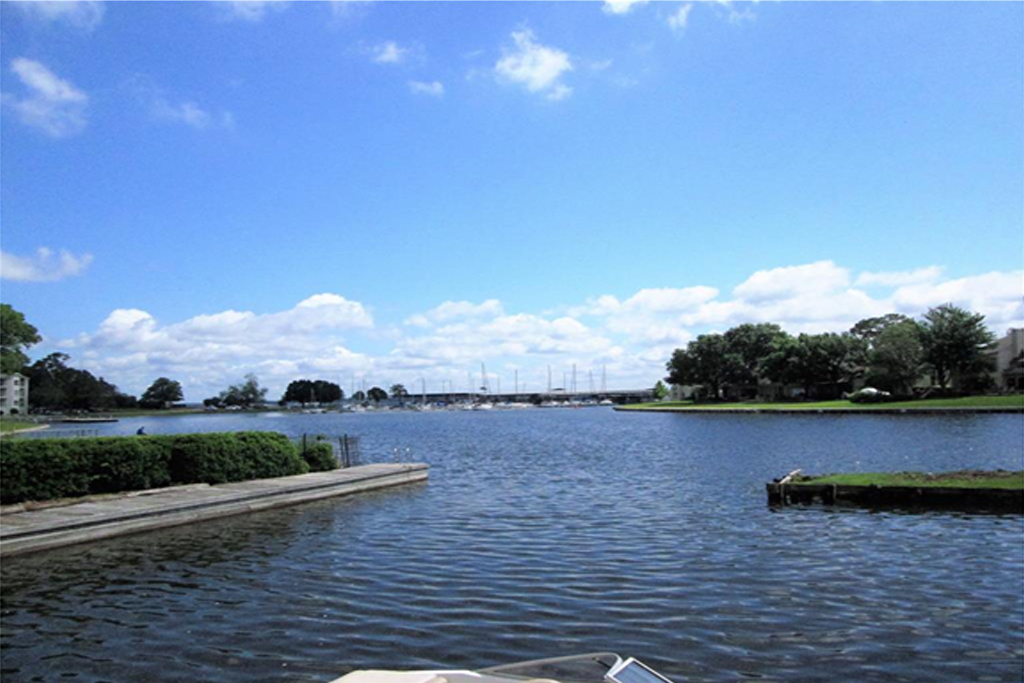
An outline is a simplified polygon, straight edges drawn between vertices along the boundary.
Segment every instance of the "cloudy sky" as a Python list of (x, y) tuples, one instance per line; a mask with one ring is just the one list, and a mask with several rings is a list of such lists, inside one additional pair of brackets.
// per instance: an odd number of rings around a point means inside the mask
[(995, 333), (1024, 324), (1024, 11), (1021, 3), (694, 3), (618, 2), (0, 3), (0, 181), (2, 297), (40, 329), (46, 341), (31, 350), (33, 358), (58, 350), (131, 393), (140, 393), (159, 375), (179, 380), (195, 402), (254, 372), (276, 397), (293, 378), (325, 378), (342, 384), (464, 389), (486, 362), (492, 388), (546, 389), (548, 366), (557, 386), (575, 363), (580, 389), (604, 375), (610, 388), (646, 388), (662, 376), (670, 351), (698, 335), (750, 321), (776, 321), (792, 332), (844, 331), (859, 319), (895, 311), (914, 316), (947, 301), (982, 312)]

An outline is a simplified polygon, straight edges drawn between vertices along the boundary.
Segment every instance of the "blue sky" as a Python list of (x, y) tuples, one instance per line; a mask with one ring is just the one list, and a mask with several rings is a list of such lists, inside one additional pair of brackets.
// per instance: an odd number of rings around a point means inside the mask
[(516, 369), (528, 389), (545, 389), (548, 365), (557, 379), (575, 363), (581, 376), (606, 369), (611, 387), (648, 386), (660, 377), (670, 351), (700, 333), (749, 321), (774, 320), (793, 332), (841, 330), (862, 318), (894, 310), (914, 315), (947, 300), (984, 312), (996, 333), (1024, 323), (1024, 6), (1020, 3), (755, 3), (601, 2), (45, 3), (2, 2), (0, 27), (2, 299), (27, 315), (46, 338), (30, 355), (55, 351), (137, 394), (161, 374), (183, 381), (188, 400), (201, 400), (252, 371), (276, 394), (293, 378), (321, 377), (350, 384), (463, 385), (482, 363), (509, 388)]

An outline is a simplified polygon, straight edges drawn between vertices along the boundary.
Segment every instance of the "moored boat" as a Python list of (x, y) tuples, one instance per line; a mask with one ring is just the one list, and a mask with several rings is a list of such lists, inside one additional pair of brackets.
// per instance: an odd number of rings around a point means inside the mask
[(613, 653), (592, 653), (580, 655), (527, 661), (485, 668), (478, 671), (445, 669), (401, 671), (389, 670), (357, 670), (336, 679), (331, 683), (575, 683), (673, 683), (669, 679), (632, 657), (624, 659)]

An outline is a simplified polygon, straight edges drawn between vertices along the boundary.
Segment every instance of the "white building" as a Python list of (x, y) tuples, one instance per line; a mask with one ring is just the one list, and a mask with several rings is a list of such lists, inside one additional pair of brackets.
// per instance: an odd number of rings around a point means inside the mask
[(0, 414), (4, 415), (23, 414), (28, 414), (29, 378), (19, 373), (15, 373), (8, 375), (0, 375)]
[(994, 353), (995, 367), (993, 376), (999, 389), (1006, 391), (1019, 391), (1024, 390), (1024, 328), (1010, 329), (1006, 335), (998, 341)]

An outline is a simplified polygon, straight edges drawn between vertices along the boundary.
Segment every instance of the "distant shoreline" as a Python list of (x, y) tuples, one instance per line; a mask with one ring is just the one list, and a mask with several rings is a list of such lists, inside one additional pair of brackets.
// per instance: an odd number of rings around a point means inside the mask
[(625, 412), (642, 412), (720, 414), (766, 414), (770, 413), (791, 415), (795, 414), (810, 415), (829, 414), (833, 415), (852, 414), (1010, 414), (1024, 414), (1024, 407), (932, 407), (910, 408), (816, 408), (812, 407), (802, 408), (740, 408), (736, 407), (720, 408), (710, 406), (706, 407), (688, 407), (628, 406), (616, 406), (614, 410)]
[(764, 413), (797, 414), (961, 414), (979, 413), (1010, 414), (1024, 413), (1024, 396), (1018, 395), (1003, 396), (979, 396), (950, 399), (926, 399), (915, 401), (896, 401), (888, 403), (857, 404), (844, 400), (797, 403), (711, 403), (701, 404), (683, 401), (659, 403), (647, 403), (615, 407), (621, 411), (695, 413)]
[(41, 431), (49, 428), (50, 424), (44, 424), (42, 425), (19, 428), (8, 431), (0, 432), (0, 437), (6, 437), (12, 435), (22, 434), (32, 432)]

